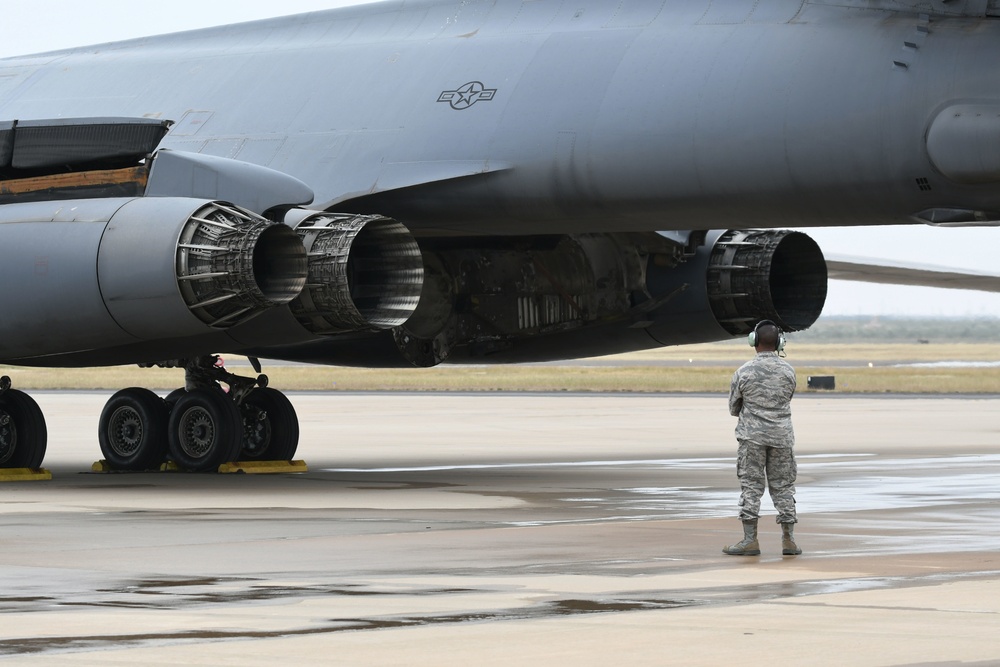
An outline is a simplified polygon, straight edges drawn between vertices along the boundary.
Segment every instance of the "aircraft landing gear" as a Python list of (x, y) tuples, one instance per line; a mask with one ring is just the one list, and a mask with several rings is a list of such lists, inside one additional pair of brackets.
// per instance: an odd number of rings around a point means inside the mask
[(244, 435), (242, 445), (241, 458), (247, 460), (291, 460), (296, 451), (299, 437), (299, 426), (297, 416), (292, 405), (284, 394), (268, 387), (256, 389), (245, 398), (241, 406)]
[(158, 467), (164, 460), (167, 450), (167, 410), (165, 402), (147, 388), (129, 388), (117, 392), (106, 404), (100, 417), (99, 428), (99, 441), (102, 452), (110, 468), (117, 470), (145, 470)]
[(231, 398), (219, 389), (195, 389), (180, 397), (171, 412), (168, 431), (170, 458), (185, 470), (200, 472), (216, 470), (222, 463), (238, 460), (242, 439), (242, 421), (239, 410)]
[(40, 467), (46, 451), (47, 441), (47, 429), (43, 414), (35, 401), (25, 393), (11, 388), (10, 377), (3, 376), (0, 380), (0, 468), (27, 468), (36, 469)]
[[(240, 460), (290, 460), (297, 449), (299, 434), (298, 420), (292, 405), (282, 393), (267, 387), (268, 379), (264, 374), (252, 379), (235, 375), (225, 370), (215, 355), (155, 364), (166, 367), (183, 367), (185, 371), (185, 388), (173, 391), (163, 400), (146, 389), (134, 388), (119, 391), (107, 403), (101, 415), (99, 438), (106, 463), (111, 470), (144, 470), (156, 468), (168, 458), (185, 470), (195, 472), (215, 471), (223, 463)], [(256, 371), (260, 372), (259, 361), (251, 359)], [(228, 393), (222, 390), (221, 383), (229, 387)]]

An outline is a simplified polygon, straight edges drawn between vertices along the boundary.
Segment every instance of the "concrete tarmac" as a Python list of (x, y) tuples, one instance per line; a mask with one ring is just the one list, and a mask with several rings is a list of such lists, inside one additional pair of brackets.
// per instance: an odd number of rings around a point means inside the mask
[(100, 456), (96, 436), (98, 414), (110, 393), (35, 393), (48, 419), (50, 481), (0, 484), (0, 661), (28, 665), (512, 665), (717, 665), (737, 662), (810, 665), (999, 665), (1000, 643), (1000, 398), (798, 396), (793, 404), (799, 462), (800, 557), (782, 557), (773, 509), (765, 499), (761, 557), (725, 557), (720, 548), (739, 539), (733, 429), (723, 396), (333, 394), (292, 394), (303, 428), (299, 453), (310, 472), (296, 475), (95, 474), (88, 470)]

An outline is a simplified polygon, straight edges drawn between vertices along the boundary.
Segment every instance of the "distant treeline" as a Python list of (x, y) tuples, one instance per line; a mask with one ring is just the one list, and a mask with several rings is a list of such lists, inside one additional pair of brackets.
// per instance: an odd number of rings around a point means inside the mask
[(849, 343), (879, 342), (890, 343), (920, 343), (937, 344), (961, 342), (968, 343), (1000, 343), (1000, 318), (917, 318), (881, 316), (823, 316), (809, 330), (789, 335), (799, 342), (832, 343), (836, 342)]

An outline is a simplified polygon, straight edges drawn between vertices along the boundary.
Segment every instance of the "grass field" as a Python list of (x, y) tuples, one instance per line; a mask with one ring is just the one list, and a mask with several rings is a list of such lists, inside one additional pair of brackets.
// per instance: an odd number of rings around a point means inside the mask
[[(733, 370), (753, 355), (745, 344), (726, 343), (667, 348), (601, 359), (614, 362), (610, 365), (593, 366), (570, 363), (563, 365), (472, 366), (446, 366), (429, 369), (376, 370), (317, 366), (264, 365), (272, 387), (293, 391), (512, 391), (621, 392), (727, 392)], [(788, 359), (797, 369), (800, 391), (808, 391), (806, 379), (811, 375), (835, 375), (838, 393), (1000, 393), (1000, 367), (916, 367), (897, 364), (945, 362), (1000, 362), (1000, 344), (958, 344), (952, 345), (888, 344), (828, 345), (790, 345)], [(170, 390), (183, 384), (183, 372), (175, 369), (140, 369), (136, 366), (87, 369), (49, 369), (0, 367), (0, 374), (9, 375), (18, 389), (79, 389), (112, 390), (130, 386), (143, 386), (158, 390)], [(253, 375), (248, 368), (230, 368), (238, 374)]]

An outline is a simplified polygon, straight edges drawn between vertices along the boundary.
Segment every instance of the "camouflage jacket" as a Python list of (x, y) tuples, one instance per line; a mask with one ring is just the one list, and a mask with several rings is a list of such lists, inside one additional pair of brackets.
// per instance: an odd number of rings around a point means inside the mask
[(794, 447), (794, 435), (791, 418), (790, 402), (796, 389), (796, 378), (794, 369), (774, 352), (760, 352), (736, 371), (732, 378), (729, 402), (730, 414), (740, 417), (736, 429), (736, 439), (756, 444), (779, 447)]

